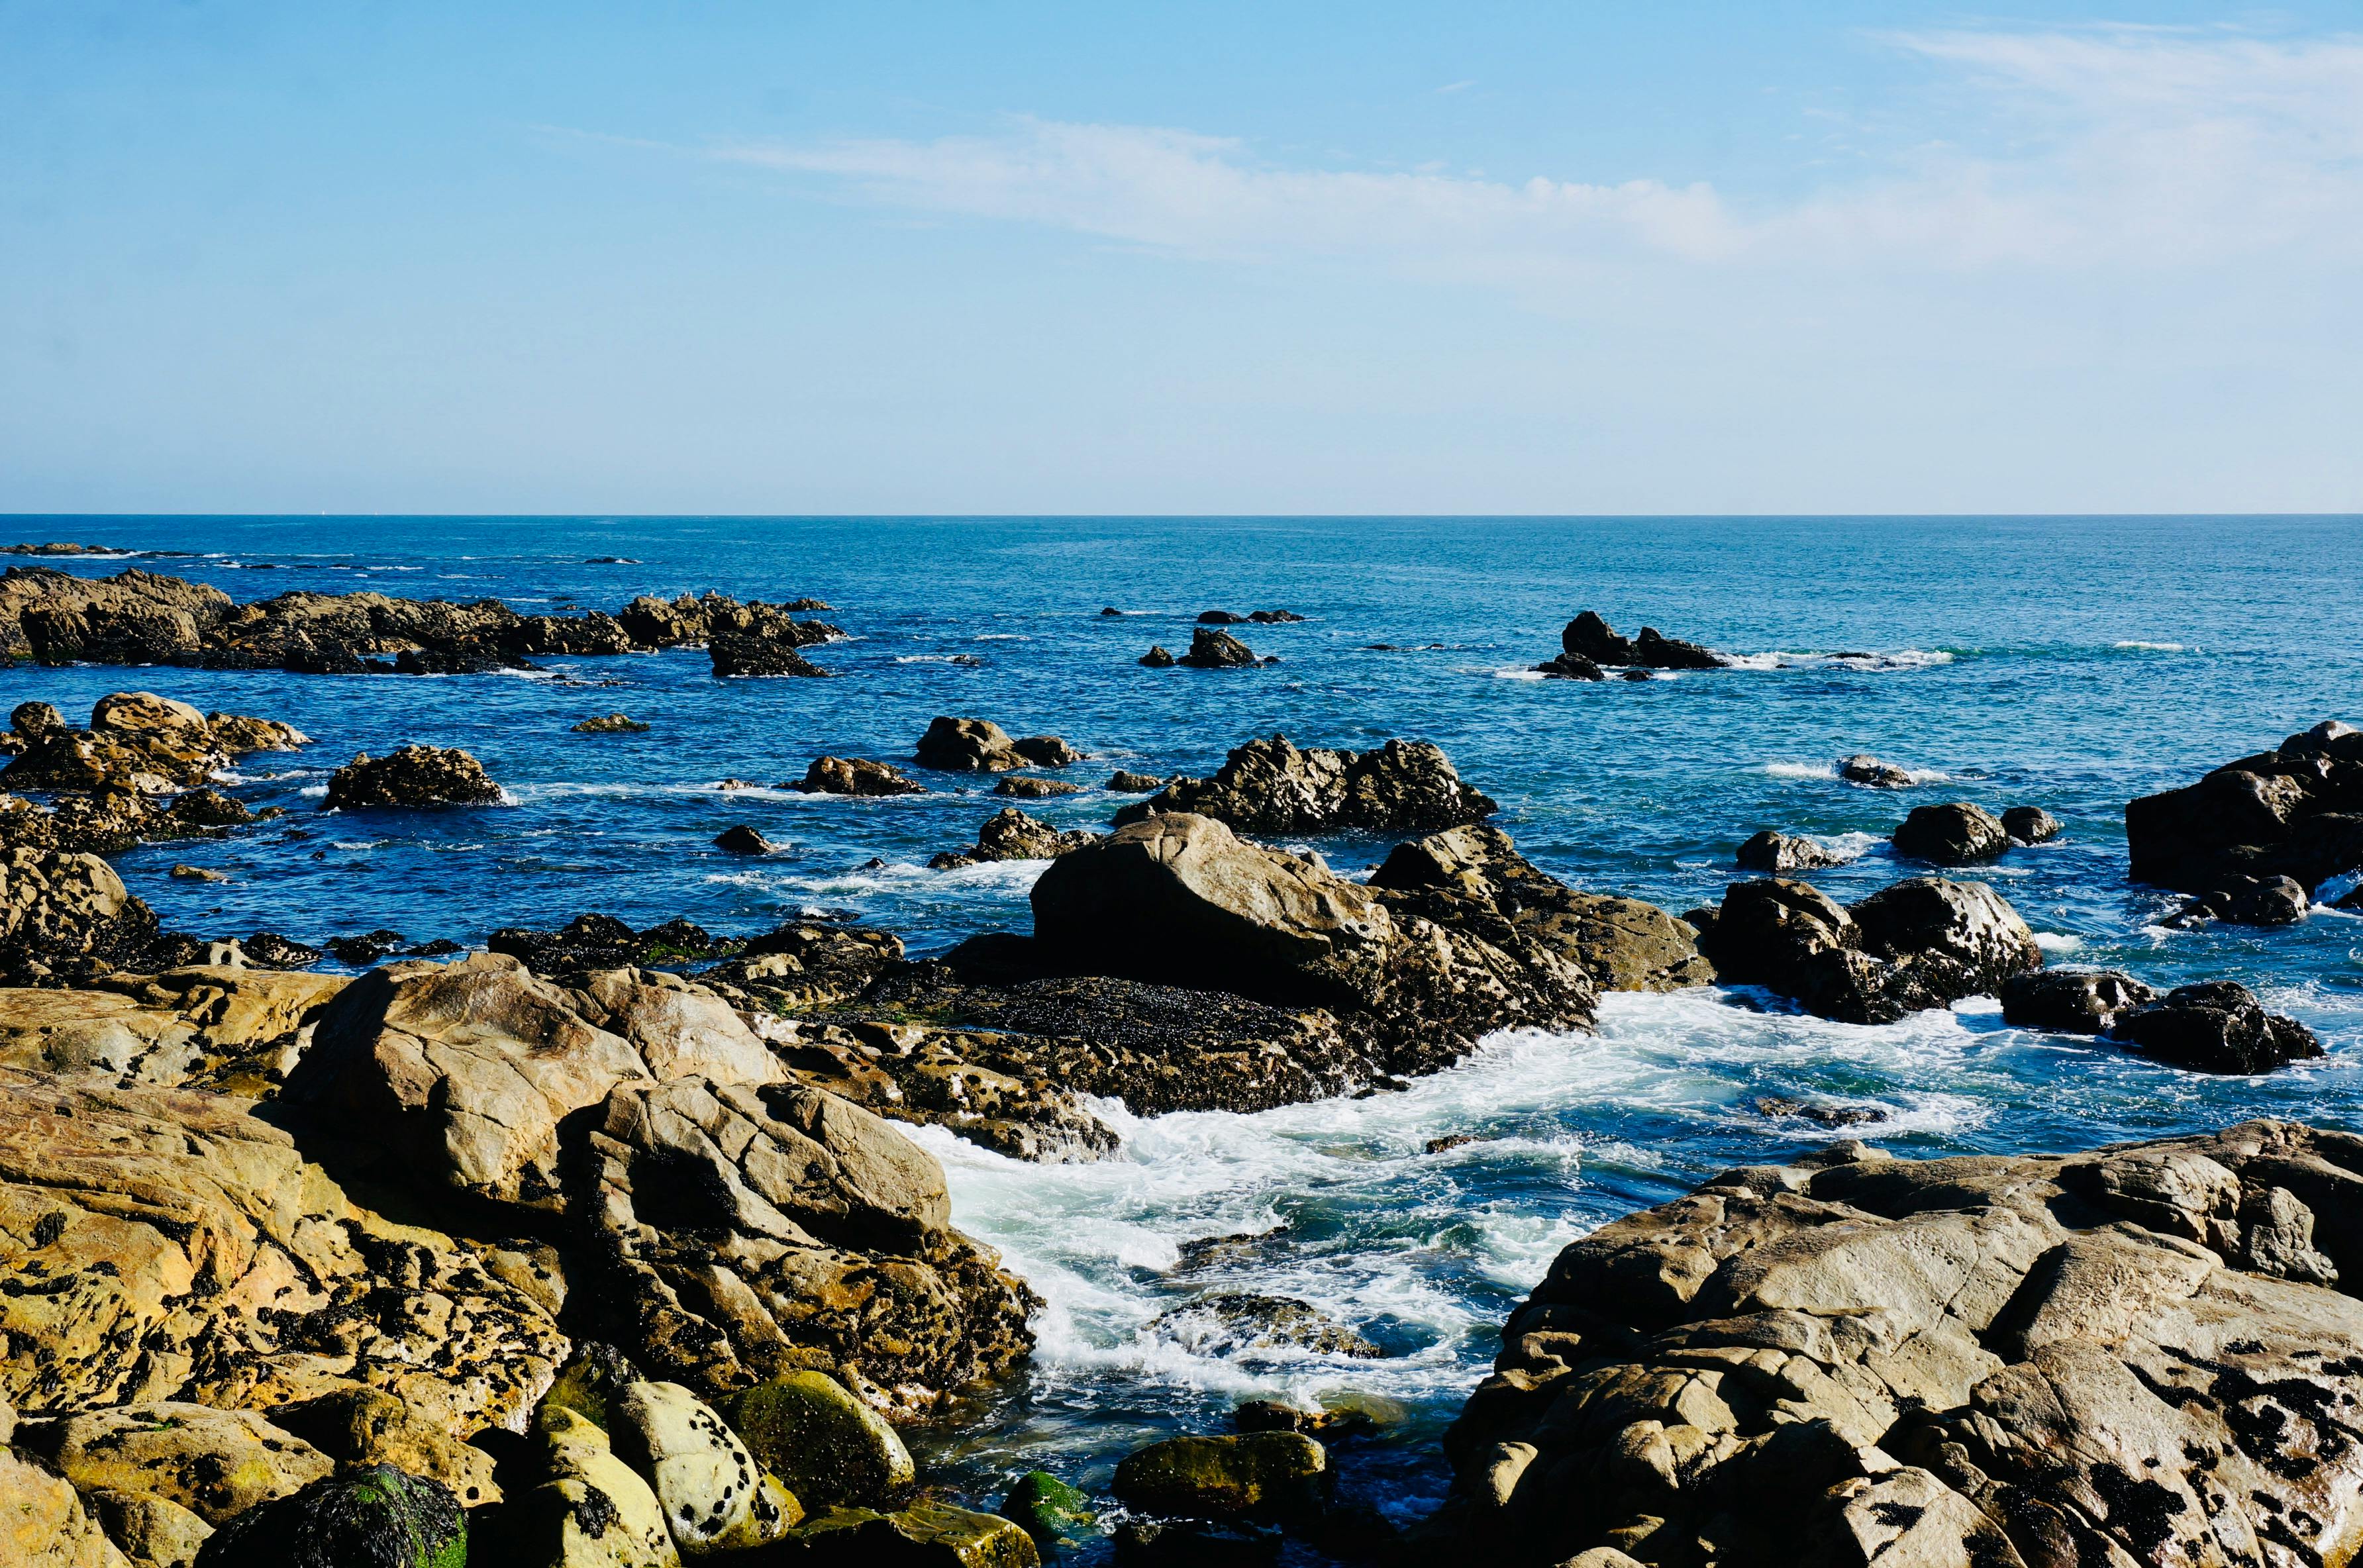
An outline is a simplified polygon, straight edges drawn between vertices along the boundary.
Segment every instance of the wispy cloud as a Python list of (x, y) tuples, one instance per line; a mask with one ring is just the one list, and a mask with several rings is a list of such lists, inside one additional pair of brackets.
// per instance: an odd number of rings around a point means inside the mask
[(1019, 119), (1002, 134), (925, 140), (855, 139), (819, 145), (738, 144), (712, 149), (714, 157), (838, 182), (868, 199), (899, 207), (1031, 223), (1186, 254), (1236, 258), (1352, 254), (1431, 271), (1529, 280), (1645, 258), (1717, 266), (2173, 269), (2282, 250), (2326, 260), (2363, 258), (2363, 39), (2269, 41), (2233, 35), (2120, 28), (2091, 30), (1917, 32), (1883, 35), (1887, 46), (1949, 72), (1963, 126), (1932, 124), (1876, 171), (1773, 205), (1709, 186), (1647, 180), (1599, 183), (1541, 175), (1518, 182), (1447, 174), (1282, 166), (1237, 139), (1164, 127)]

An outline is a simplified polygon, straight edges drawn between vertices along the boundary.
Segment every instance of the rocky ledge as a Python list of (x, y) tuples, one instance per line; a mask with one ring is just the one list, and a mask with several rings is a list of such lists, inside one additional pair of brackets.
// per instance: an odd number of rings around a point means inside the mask
[(1788, 1165), (1747, 1167), (1713, 1178), (1689, 1197), (1613, 1223), (1569, 1247), (1504, 1329), (1503, 1354), (1446, 1439), (1457, 1476), (1452, 1501), (1430, 1528), (1440, 1560), (1528, 1564), (1958, 1565), (1962, 1568), (2057, 1568), (2096, 1563), (2339, 1564), (2363, 1545), (2363, 1451), (2353, 1435), (2363, 1401), (2363, 1308), (2338, 1285), (2363, 1275), (2363, 1139), (2285, 1122), (2250, 1122), (2216, 1134), (2056, 1156), (1901, 1159), (1850, 1143)]
[(2326, 722), (2286, 739), (2275, 749), (2225, 764), (2190, 786), (2132, 801), (2124, 812), (2133, 879), (2197, 895), (2183, 916), (2256, 924), (2285, 923), (2304, 918), (2309, 900), (2324, 882), (2363, 868), (2363, 733), (2343, 723)]

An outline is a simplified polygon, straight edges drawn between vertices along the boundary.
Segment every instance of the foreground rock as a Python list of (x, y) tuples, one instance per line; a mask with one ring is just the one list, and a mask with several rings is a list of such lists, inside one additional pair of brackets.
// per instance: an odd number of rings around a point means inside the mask
[(468, 1561), (468, 1522), (458, 1500), (443, 1485), (387, 1465), (374, 1465), (348, 1475), (325, 1476), (292, 1495), (240, 1515), (209, 1539), (195, 1559), (194, 1568), (308, 1568), (315, 1564), (383, 1563), (393, 1568), (460, 1568)]
[(316, 1018), (347, 982), (340, 977), (222, 964), (192, 966), (152, 975), (93, 975), (84, 988), (0, 989), (0, 1065), (39, 1073), (102, 1074), (126, 1086), (138, 1083), (261, 1098), (272, 1092), (307, 1047)]
[(1082, 755), (1056, 735), (1039, 735), (1013, 740), (1000, 726), (990, 721), (940, 716), (932, 721), (915, 749), (919, 766), (948, 771), (997, 772), (1034, 767), (1059, 767), (1082, 759)]
[(2025, 923), (1990, 886), (1928, 878), (1896, 883), (1847, 909), (1805, 883), (1779, 879), (1734, 883), (1711, 918), (1701, 912), (1700, 947), (1726, 983), (1760, 985), (1793, 999), (1814, 1013), (1845, 1022), (1884, 1024), (1923, 1009), (1946, 1007), (1964, 997), (1991, 993), (2014, 976), (2042, 967), (2042, 955)]
[(1479, 821), (1499, 809), (1496, 802), (1463, 782), (1441, 750), (1430, 743), (1393, 740), (1367, 752), (1297, 747), (1281, 734), (1237, 747), (1212, 778), (1177, 778), (1148, 800), (1123, 807), (1115, 819), (1120, 826), (1171, 812), (1215, 818), (1239, 831), (1267, 835), (1346, 831), (1430, 833)]
[(996, 812), (981, 826), (976, 845), (965, 852), (937, 854), (928, 863), (933, 869), (952, 869), (973, 865), (1013, 860), (1050, 860), (1099, 841), (1099, 834), (1081, 830), (1058, 830), (1013, 806)]
[(327, 786), (323, 809), (415, 809), (438, 805), (499, 803), (502, 791), (474, 757), (464, 750), (412, 745), (376, 759), (364, 753), (333, 773)]
[(1911, 1163), (1848, 1143), (1796, 1165), (1735, 1170), (1680, 1200), (1614, 1223), (1570, 1247), (1506, 1327), (1502, 1357), (1446, 1439), (1457, 1482), (1429, 1546), (1448, 1559), (1539, 1567), (1569, 1561), (1830, 1565), (2346, 1562), (2363, 1535), (2363, 1460), (2342, 1414), (2363, 1401), (2363, 1305), (2327, 1286), (2363, 1270), (2363, 1140), (2288, 1123), (2254, 1122), (2216, 1134), (2058, 1157), (1955, 1157)]
[(2203, 1072), (2243, 1075), (2269, 1072), (2293, 1060), (2318, 1058), (2324, 1054), (2319, 1040), (2305, 1026), (2286, 1016), (2267, 1012), (2253, 993), (2236, 982), (2213, 981), (2177, 988), (2163, 998), (2121, 1012), (2106, 1032), (2106, 1037), (2169, 1065)]
[(1146, 1514), (1185, 1517), (1301, 1518), (1319, 1508), (1330, 1480), (1326, 1452), (1320, 1443), (1295, 1432), (1260, 1432), (1222, 1437), (1184, 1437), (1164, 1440), (1137, 1452), (1119, 1463), (1114, 1482), (1115, 1495), (1129, 1507)]
[(822, 756), (811, 763), (802, 781), (782, 787), (804, 792), (861, 797), (888, 797), (927, 792), (926, 787), (889, 764), (868, 759)]
[(1967, 865), (1997, 858), (2010, 847), (2014, 839), (2002, 822), (1969, 801), (1915, 807), (1892, 836), (1898, 856), (1944, 866)]
[[(2328, 721), (2284, 741), (2278, 748), (2219, 767), (2193, 785), (2130, 801), (2125, 812), (2133, 878), (2197, 895), (2205, 912), (2218, 919), (2248, 923), (2282, 923), (2303, 915), (2303, 905), (2324, 882), (2363, 867), (2363, 731)], [(2296, 898), (2279, 891), (2281, 878), (2295, 885)]]
[(1562, 631), (1562, 654), (1600, 666), (1670, 669), (1711, 669), (1724, 668), (1727, 661), (1720, 655), (1698, 644), (1663, 637), (1654, 627), (1644, 627), (1636, 638), (1621, 637), (1596, 612), (1584, 611), (1568, 624)]

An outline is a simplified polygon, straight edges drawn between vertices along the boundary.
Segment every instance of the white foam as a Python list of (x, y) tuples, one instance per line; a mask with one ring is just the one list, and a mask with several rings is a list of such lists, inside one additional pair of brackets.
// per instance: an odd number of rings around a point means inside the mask
[(2178, 653), (2190, 651), (2186, 646), (2179, 643), (2136, 640), (2120, 640), (2112, 645), (2115, 649), (2170, 653)]
[(1544, 672), (1528, 668), (1492, 669), (1490, 673), (1497, 679), (1529, 681), (1540, 681), (1549, 679)]
[(1955, 656), (1948, 651), (1905, 648), (1898, 650), (1830, 653), (1781, 651), (1723, 656), (1725, 668), (1764, 672), (1846, 670), (1879, 673), (1914, 670), (1939, 667), (1953, 662)]
[(324, 783), (319, 785), (305, 786), (298, 791), (301, 796), (306, 798), (324, 798), (327, 790), (327, 786)]
[(1835, 765), (1830, 763), (1802, 763), (1777, 761), (1764, 764), (1761, 769), (1769, 775), (1779, 778), (1835, 779), (1837, 776)]
[(2047, 953), (2064, 954), (2077, 951), (2085, 944), (2082, 937), (2071, 934), (2043, 932), (2034, 932), (2034, 939), (2038, 947)]
[(711, 883), (759, 888), (768, 890), (846, 898), (945, 888), (1021, 893), (1027, 892), (1049, 864), (1048, 860), (1013, 860), (983, 863), (940, 870), (910, 862), (890, 862), (879, 867), (820, 874), (749, 869), (708, 874), (702, 880)]

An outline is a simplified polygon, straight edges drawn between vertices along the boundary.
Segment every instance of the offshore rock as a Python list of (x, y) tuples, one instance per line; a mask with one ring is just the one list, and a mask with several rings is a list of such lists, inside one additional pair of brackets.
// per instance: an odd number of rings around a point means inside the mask
[(1151, 648), (1137, 661), (1141, 666), (1153, 668), (1173, 668), (1179, 661), (1173, 654), (1160, 645), (1152, 645)]
[(798, 650), (812, 641), (797, 635), (770, 635), (753, 633), (715, 634), (707, 643), (712, 671), (716, 678), (756, 677), (824, 678), (832, 673), (804, 658)]
[(1241, 832), (1273, 835), (1355, 830), (1430, 833), (1479, 821), (1499, 809), (1496, 802), (1463, 782), (1441, 750), (1430, 743), (1392, 740), (1368, 752), (1296, 747), (1281, 734), (1235, 748), (1213, 778), (1177, 778), (1149, 800), (1123, 807), (1115, 817), (1120, 826), (1166, 812), (1186, 812), (1216, 819)]
[(805, 792), (862, 797), (887, 797), (927, 792), (926, 787), (889, 764), (860, 758), (821, 756), (811, 763), (802, 781), (782, 787)]
[(1998, 857), (2011, 846), (2014, 838), (2002, 822), (1982, 809), (1968, 801), (1915, 807), (1892, 834), (1893, 846), (1900, 856), (1947, 866), (1967, 865)]
[(107, 664), (160, 664), (183, 661), (198, 654), (204, 635), (231, 612), (231, 600), (219, 590), (131, 569), (108, 579), (89, 579), (47, 568), (12, 568), (0, 577), (0, 650), (12, 659), (28, 657), (50, 666), (80, 661)]
[(927, 862), (932, 869), (952, 869), (977, 864), (1013, 860), (1049, 860), (1097, 842), (1102, 835), (1082, 830), (1058, 830), (1013, 806), (997, 812), (981, 826), (976, 845), (965, 852), (937, 854)]
[(2007, 809), (2002, 813), (2001, 822), (2014, 841), (2029, 845), (2047, 842), (2058, 836), (2062, 830), (2059, 822), (2040, 807), (2018, 806)]
[(2222, 885), (2187, 901), (2181, 909), (2165, 917), (2159, 923), (2171, 927), (2193, 927), (2216, 920), (2256, 925), (2292, 924), (2309, 918), (2312, 900), (2305, 886), (2291, 877), (2280, 875), (2256, 877), (2232, 872), (2218, 878)]
[(1015, 740), (992, 721), (939, 716), (932, 721), (915, 749), (918, 765), (945, 771), (997, 772), (1033, 767), (1062, 767), (1082, 759), (1082, 754), (1057, 735), (1036, 735)]
[(1137, 794), (1151, 794), (1163, 788), (1168, 780), (1159, 777), (1120, 768), (1114, 772), (1104, 788), (1112, 792)]
[(1736, 856), (1736, 865), (1744, 869), (1772, 873), (1825, 868), (1847, 863), (1847, 856), (1804, 837), (1783, 834), (1769, 829), (1758, 832), (1741, 845)]
[(1636, 638), (1627, 639), (1620, 635), (1596, 613), (1585, 610), (1568, 624), (1562, 631), (1562, 653), (1597, 665), (1666, 669), (1711, 669), (1723, 668), (1726, 662), (1721, 656), (1700, 645), (1665, 637), (1653, 627), (1644, 627)]
[(2106, 1039), (2125, 1043), (2143, 1055), (2171, 1065), (2202, 1072), (2244, 1075), (2269, 1072), (2292, 1060), (2318, 1058), (2324, 1054), (2319, 1040), (2304, 1025), (2286, 1016), (2266, 1012), (2254, 994), (2236, 982), (2218, 981), (2179, 987), (2162, 998), (2122, 1011), (2105, 1032)]
[(2016, 1027), (2096, 1036), (2106, 1032), (2122, 1015), (2154, 1001), (2158, 994), (2148, 985), (2119, 971), (2077, 971), (2041, 969), (2013, 976), (1998, 989), (2005, 1021)]
[(411, 745), (375, 759), (364, 752), (332, 774), (327, 788), (323, 809), (419, 808), (449, 804), (499, 803), (502, 792), (477, 760), (465, 750)]
[(1726, 983), (1760, 985), (1793, 999), (1812, 1012), (1847, 1023), (1889, 1023), (1919, 1010), (1945, 1007), (1964, 997), (1992, 992), (2013, 976), (2041, 967), (2042, 955), (2024, 920), (1990, 886), (1930, 878), (1897, 882), (1847, 909), (1804, 883), (1776, 879), (1736, 883), (1727, 889), (1720, 911), (1700, 937), (1701, 948)]
[(1290, 1348), (1363, 1359), (1378, 1358), (1383, 1352), (1359, 1331), (1339, 1322), (1305, 1302), (1295, 1298), (1242, 1292), (1211, 1294), (1160, 1314), (1148, 1325), (1148, 1331), (1176, 1342), (1198, 1355), (1233, 1357), (1254, 1351)]
[(1548, 678), (1605, 682), (1608, 678), (1599, 664), (1580, 653), (1563, 652), (1548, 660), (1534, 667), (1534, 671)]
[(1915, 782), (1911, 773), (1900, 767), (1887, 763), (1869, 754), (1855, 754), (1839, 759), (1836, 765), (1836, 775), (1842, 780), (1871, 788), (1885, 789), (1909, 788)]
[(98, 700), (86, 730), (67, 727), (54, 707), (45, 702), (22, 703), (12, 712), (8, 747), (14, 757), (0, 772), (0, 782), (16, 789), (79, 792), (126, 790), (159, 795), (199, 787), (234, 756), (267, 750), (292, 750), (308, 743), (308, 736), (276, 721), (224, 713), (205, 715), (190, 705), (146, 692), (117, 692)]
[(792, 613), (825, 611), (831, 607), (815, 599), (804, 599), (784, 603), (745, 602), (710, 591), (700, 598), (683, 594), (669, 602), (649, 594), (634, 599), (615, 617), (634, 646), (655, 648), (697, 646), (716, 637), (738, 636), (792, 649), (844, 637), (842, 629), (825, 623), (793, 621)]
[(2363, 867), (2363, 733), (2341, 723), (2328, 722), (2284, 740), (2277, 749), (2219, 767), (2193, 785), (2134, 801), (2125, 809), (2133, 878), (2198, 895), (2214, 919), (2276, 924), (2288, 919), (2288, 899), (2253, 896), (2274, 878), (2288, 878), (2307, 899), (2331, 878)]
[(1230, 634), (1204, 626), (1193, 629), (1190, 650), (1175, 660), (1181, 666), (1197, 668), (1251, 668), (1261, 662), (1248, 645)]
[(739, 823), (724, 830), (713, 841), (716, 846), (732, 854), (760, 856), (774, 853), (779, 847), (751, 825)]
[(2326, 1286), (2363, 1264), (2363, 1232), (2350, 1218), (2363, 1191), (2363, 1140), (2288, 1123), (2250, 1122), (2218, 1134), (2056, 1156), (1897, 1159), (1844, 1143), (1795, 1164), (1726, 1172), (1683, 1199), (1614, 1222), (1568, 1248), (1504, 1329), (1503, 1353), (1445, 1440), (1457, 1481), (1429, 1545), (1445, 1558), (1535, 1568), (1619, 1551), (1653, 1563), (1713, 1561), (1742, 1568), (1903, 1563), (2345, 1562), (2363, 1531), (2363, 1460), (2337, 1414), (2363, 1397), (2363, 1305)]
[(1058, 780), (1026, 776), (1010, 775), (998, 779), (993, 793), (1000, 796), (1025, 799), (1042, 799), (1082, 792), (1082, 786)]

